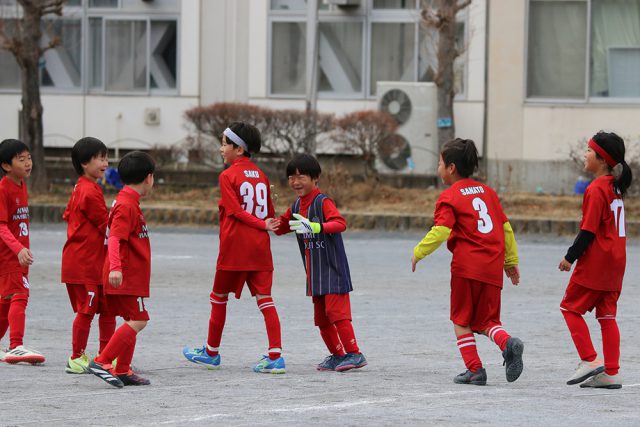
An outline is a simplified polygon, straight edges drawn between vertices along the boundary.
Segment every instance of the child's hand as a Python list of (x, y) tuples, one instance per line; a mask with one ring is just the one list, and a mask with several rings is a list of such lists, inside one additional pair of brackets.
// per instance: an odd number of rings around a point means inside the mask
[(512, 284), (517, 286), (519, 284), (520, 276), (519, 269), (517, 265), (509, 267), (505, 267), (505, 272), (508, 278), (511, 280)]
[(320, 223), (314, 222), (310, 222), (308, 219), (301, 215), (293, 213), (294, 220), (289, 221), (290, 230), (299, 234), (317, 234), (321, 232), (321, 227)]
[(267, 231), (275, 231), (279, 228), (281, 223), (280, 219), (273, 218), (269, 218), (265, 220), (266, 228)]
[(560, 263), (558, 267), (560, 271), (570, 271), (571, 269), (572, 264), (567, 261), (567, 260), (563, 258)]
[(120, 271), (111, 271), (109, 274), (109, 283), (112, 287), (116, 288), (120, 286), (122, 282), (123, 278), (122, 272)]
[(416, 266), (419, 260), (417, 259), (416, 259), (415, 255), (413, 255), (411, 260), (412, 266), (412, 272), (415, 272)]
[(23, 248), (18, 254), (18, 259), (21, 266), (25, 267), (30, 265), (34, 262), (33, 256), (31, 252), (28, 248)]

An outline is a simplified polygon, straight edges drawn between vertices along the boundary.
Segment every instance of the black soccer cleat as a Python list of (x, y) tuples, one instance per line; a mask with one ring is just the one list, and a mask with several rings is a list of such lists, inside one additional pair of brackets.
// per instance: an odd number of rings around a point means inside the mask
[(475, 372), (468, 370), (454, 377), (454, 383), (459, 384), (467, 384), (483, 386), (486, 385), (487, 380), (487, 376), (485, 368), (480, 368)]
[(101, 364), (97, 363), (95, 360), (91, 360), (88, 366), (88, 371), (114, 387), (120, 388), (124, 387), (124, 383), (117, 377), (111, 374), (112, 373)]
[(126, 374), (118, 374), (117, 377), (123, 384), (125, 386), (136, 386), (149, 385), (151, 384), (149, 380), (142, 377), (136, 374), (131, 370)]
[(513, 382), (517, 380), (523, 371), (523, 363), (522, 356), (524, 348), (523, 342), (518, 338), (512, 336), (507, 342), (503, 355), (506, 374), (506, 378), (508, 382)]

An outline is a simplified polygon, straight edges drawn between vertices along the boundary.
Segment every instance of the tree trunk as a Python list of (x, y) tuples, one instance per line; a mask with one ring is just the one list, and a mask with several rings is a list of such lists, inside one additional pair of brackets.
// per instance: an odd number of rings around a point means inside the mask
[(456, 48), (456, 11), (455, 2), (452, 4), (451, 0), (438, 0), (436, 6), (442, 19), (438, 34), (438, 47), (437, 51), (438, 67), (436, 78), (438, 105), (438, 119), (444, 119), (439, 121), (438, 134), (438, 150), (439, 152), (443, 144), (455, 138), (455, 123), (453, 109), (453, 102), (455, 94), (454, 85), (454, 61), (457, 55)]

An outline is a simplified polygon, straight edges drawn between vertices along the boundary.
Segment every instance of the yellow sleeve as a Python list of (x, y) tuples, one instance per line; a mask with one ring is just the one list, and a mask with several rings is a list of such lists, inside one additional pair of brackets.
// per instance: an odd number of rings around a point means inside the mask
[(433, 252), (444, 242), (448, 239), (452, 230), (445, 226), (433, 226), (427, 234), (414, 248), (414, 255), (417, 260), (420, 260)]
[(518, 249), (513, 230), (509, 222), (505, 222), (503, 225), (505, 241), (505, 258), (504, 267), (511, 267), (519, 264)]

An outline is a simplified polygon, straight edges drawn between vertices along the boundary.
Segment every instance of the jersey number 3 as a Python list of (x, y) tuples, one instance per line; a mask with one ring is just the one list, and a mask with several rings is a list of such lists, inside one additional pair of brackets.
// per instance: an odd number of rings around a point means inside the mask
[(249, 182), (243, 182), (240, 187), (240, 194), (243, 199), (243, 206), (244, 210), (260, 219), (265, 219), (268, 213), (267, 202), (268, 193), (266, 185), (261, 182), (257, 183), (255, 187)]
[(493, 229), (493, 223), (491, 218), (488, 212), (487, 206), (481, 198), (477, 197), (472, 200), (472, 204), (473, 208), (477, 211), (479, 218), (477, 222), (478, 230), (481, 234), (486, 234), (490, 233)]

